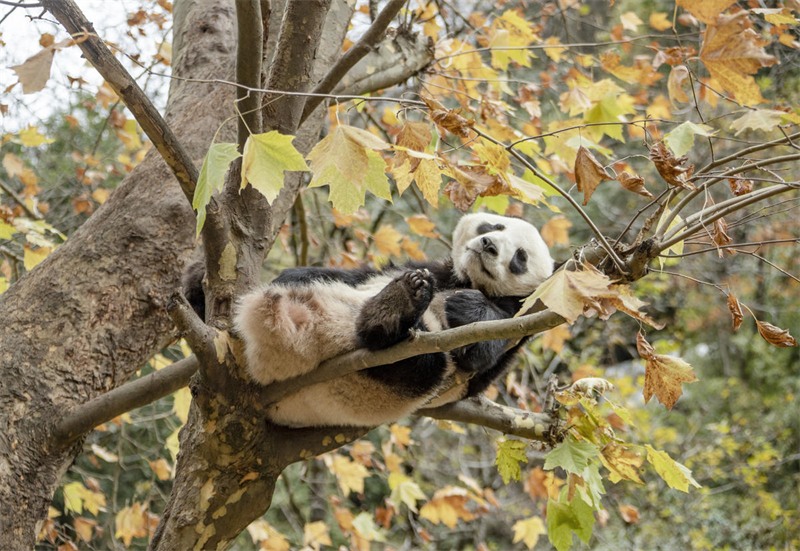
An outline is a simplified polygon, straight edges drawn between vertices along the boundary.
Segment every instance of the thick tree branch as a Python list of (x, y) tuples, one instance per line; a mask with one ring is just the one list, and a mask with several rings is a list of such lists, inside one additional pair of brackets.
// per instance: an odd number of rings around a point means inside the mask
[[(238, 31), (237, 42), (237, 52), (236, 81), (248, 87), (258, 87), (261, 83), (264, 35), (268, 26), (268, 21), (263, 19), (261, 4), (260, 0), (236, 0), (237, 27)], [(260, 111), (260, 94), (251, 92), (245, 88), (237, 87), (237, 107), (239, 115), (238, 124), (238, 143), (240, 152), (250, 133), (260, 133), (262, 126), (262, 117)]]
[(66, 448), (79, 438), (96, 427), (124, 413), (148, 404), (185, 386), (191, 376), (197, 369), (198, 363), (195, 357), (191, 356), (153, 373), (130, 382), (95, 398), (79, 406), (60, 421), (53, 429), (51, 436), (51, 445), (53, 449)]
[(83, 14), (73, 0), (43, 0), (42, 4), (77, 41), (84, 55), (131, 111), (145, 133), (166, 162), (178, 180), (185, 195), (191, 204), (198, 173), (194, 163), (166, 122), (135, 81), (96, 33), (92, 24)]
[[(331, 0), (288, 0), (279, 36), (277, 49), (268, 80), (268, 88), (298, 92), (306, 92), (310, 86), (314, 58), (312, 54), (319, 43), (326, 15), (330, 7)], [(302, 96), (291, 96), (269, 95), (264, 100), (265, 128), (275, 129), (284, 134), (294, 134), (301, 122), (306, 98)]]
[(509, 434), (533, 440), (546, 440), (550, 434), (554, 433), (554, 427), (559, 424), (559, 419), (546, 413), (536, 413), (501, 405), (481, 396), (471, 398), (433, 408), (419, 410), (415, 413), (437, 419), (455, 421), (478, 425), (497, 430), (505, 434)]
[[(334, 65), (312, 91), (317, 94), (326, 94), (330, 92), (357, 62), (374, 48), (380, 39), (384, 37), (387, 27), (398, 12), (409, 0), (390, 0), (369, 28), (362, 36)], [(308, 98), (305, 104), (301, 120), (305, 120), (314, 110), (322, 100), (322, 96), (313, 96)]]

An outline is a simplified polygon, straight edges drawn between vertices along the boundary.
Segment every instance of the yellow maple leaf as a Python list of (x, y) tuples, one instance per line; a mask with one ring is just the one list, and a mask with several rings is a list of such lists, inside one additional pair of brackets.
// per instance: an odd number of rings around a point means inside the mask
[(425, 214), (417, 214), (407, 217), (405, 220), (412, 232), (421, 236), (436, 239), (440, 236), (435, 230), (436, 226)]
[(700, 1), (694, 0), (677, 0), (677, 4), (691, 13), (700, 20), (708, 24), (714, 24), (720, 14), (737, 1), (735, 0), (704, 0)]
[(652, 12), (649, 17), (648, 24), (654, 29), (660, 31), (664, 31), (671, 28), (672, 24), (665, 12)]
[(475, 519), (475, 514), (465, 508), (470, 499), (467, 491), (462, 488), (450, 486), (441, 489), (436, 492), (431, 500), (420, 509), (420, 516), (425, 519), (435, 524), (443, 524), (451, 529), (456, 527), (459, 518), (467, 522)]
[(617, 296), (617, 292), (610, 289), (611, 281), (607, 276), (592, 268), (578, 271), (560, 270), (539, 286), (533, 294), (525, 300), (520, 311), (524, 313), (529, 309), (540, 299), (552, 311), (562, 316), (570, 324), (574, 323), (587, 307), (592, 307), (600, 310), (599, 299)]
[(764, 101), (753, 75), (760, 69), (775, 64), (777, 59), (764, 50), (762, 40), (754, 30), (746, 12), (742, 11), (734, 15), (719, 17), (714, 25), (709, 25), (705, 32), (699, 56), (713, 78), (717, 80), (723, 88), (735, 96), (737, 100), (746, 105), (751, 105)]
[(644, 461), (644, 457), (633, 449), (627, 446), (612, 442), (604, 446), (601, 452), (600, 459), (603, 464), (610, 472), (609, 478), (613, 483), (623, 479), (631, 481), (640, 484), (644, 484), (639, 475), (639, 470)]
[(148, 535), (147, 524), (147, 519), (145, 513), (146, 508), (142, 504), (137, 502), (120, 510), (115, 517), (115, 532), (114, 537), (122, 540), (126, 547), (130, 545), (133, 538), (144, 537)]
[(517, 543), (522, 542), (529, 549), (533, 549), (536, 545), (540, 536), (546, 533), (544, 523), (540, 517), (536, 516), (530, 518), (518, 521), (513, 525), (514, 535), (513, 543)]
[(369, 476), (367, 469), (362, 465), (353, 461), (346, 457), (338, 454), (330, 458), (326, 457), (326, 463), (329, 469), (336, 477), (340, 488), (343, 494), (347, 496), (352, 492), (359, 493), (363, 493), (364, 489), (364, 479)]
[(154, 461), (150, 461), (149, 464), (153, 472), (159, 480), (163, 480), (162, 481), (170, 479), (172, 474), (172, 470), (168, 462), (164, 458), (160, 458)]
[(308, 546), (314, 549), (319, 549), (323, 545), (328, 546), (332, 545), (332, 542), (327, 525), (324, 521), (318, 521), (305, 524), (303, 542), (305, 546)]
[(568, 51), (566, 47), (561, 47), (561, 43), (559, 39), (555, 36), (551, 36), (544, 40), (544, 44), (547, 46), (544, 50), (545, 54), (553, 61), (557, 63), (561, 61), (563, 57), (564, 52)]
[(97, 521), (83, 517), (78, 517), (74, 519), (73, 526), (78, 537), (85, 542), (89, 542), (92, 538), (94, 529), (97, 525)]
[(569, 245), (569, 229), (573, 225), (564, 215), (559, 215), (551, 218), (540, 228), (540, 234), (549, 248), (559, 244), (564, 245)]
[(400, 256), (401, 252), (401, 242), (404, 236), (391, 225), (382, 225), (373, 235), (373, 240), (376, 248), (380, 254), (390, 256)]
[(18, 133), (19, 139), (19, 143), (25, 147), (37, 147), (44, 144), (53, 143), (54, 140), (41, 134), (35, 126), (32, 125), (22, 130)]

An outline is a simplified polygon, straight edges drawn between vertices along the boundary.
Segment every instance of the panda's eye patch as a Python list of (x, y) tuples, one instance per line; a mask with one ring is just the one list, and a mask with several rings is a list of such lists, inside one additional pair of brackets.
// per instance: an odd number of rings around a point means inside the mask
[(505, 228), (505, 226), (501, 224), (495, 224), (483, 223), (478, 226), (476, 235), (480, 235), (491, 232), (496, 231), (503, 231)]
[(523, 274), (527, 272), (527, 264), (528, 256), (526, 250), (519, 248), (515, 253), (509, 265), (509, 270), (512, 274), (519, 275)]

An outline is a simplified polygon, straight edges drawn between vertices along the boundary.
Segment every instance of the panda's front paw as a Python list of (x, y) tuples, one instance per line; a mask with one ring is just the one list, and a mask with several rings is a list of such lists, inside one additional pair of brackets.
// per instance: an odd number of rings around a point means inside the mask
[(417, 305), (425, 305), (429, 304), (433, 296), (434, 290), (434, 278), (428, 269), (416, 269), (404, 273), (400, 277), (401, 282), (405, 285), (411, 301)]

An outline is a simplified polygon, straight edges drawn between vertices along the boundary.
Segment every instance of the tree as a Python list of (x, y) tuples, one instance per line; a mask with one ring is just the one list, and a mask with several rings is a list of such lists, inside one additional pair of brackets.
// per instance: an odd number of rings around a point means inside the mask
[[(756, 78), (786, 50), (798, 47), (789, 30), (796, 24), (792, 9), (749, 10), (729, 2), (708, 9), (680, 1), (681, 17), (675, 22), (654, 10), (647, 25), (659, 32), (645, 60), (635, 49), (642, 13), (622, 12), (618, 20), (601, 20), (611, 39), (605, 43), (581, 25), (582, 44), (561, 42), (554, 5), (510, 6), (495, 17), (465, 17), (446, 3), (425, 4), (403, 12), (405, 0), (374, 4), (365, 32), (339, 56), (355, 7), (339, 1), (184, 1), (175, 3), (171, 90), (163, 119), (73, 1), (44, 0), (40, 5), (70, 33), (66, 43), (43, 42), (43, 53), (16, 68), (24, 92), (37, 89), (56, 49), (78, 47), (128, 108), (154, 147), (101, 208), (56, 250), (0, 296), (0, 396), (5, 433), (0, 440), (0, 548), (30, 548), (61, 475), (80, 449), (80, 439), (98, 424), (191, 382), (193, 401), (181, 441), (172, 494), (152, 540), (154, 550), (224, 547), (270, 506), (276, 480), (288, 465), (339, 447), (362, 436), (367, 429), (287, 429), (264, 423), (263, 404), (310, 382), (432, 350), (494, 337), (517, 338), (576, 321), (590, 311), (605, 320), (618, 309), (644, 324), (661, 325), (645, 313), (628, 286), (682, 254), (693, 238), (712, 254), (770, 244), (764, 239), (735, 243), (728, 234), (730, 216), (742, 212), (737, 225), (754, 226), (761, 208), (779, 210), (785, 194), (797, 195), (795, 112), (772, 97), (772, 108), (756, 107), (766, 101)], [(228, 332), (232, 300), (260, 279), (261, 265), (291, 210), (301, 241), (305, 211), (300, 191), (325, 185), (346, 229), (369, 191), (380, 198), (414, 194), (421, 210), (444, 201), (466, 210), (479, 201), (491, 208), (522, 212), (522, 203), (554, 206), (558, 195), (592, 240), (529, 299), (547, 307), (522, 318), (417, 338), (379, 354), (356, 351), (328, 362), (312, 375), (263, 389), (247, 383), (237, 359), (238, 341)], [(603, 494), (601, 466), (609, 480), (639, 481), (638, 469), (647, 460), (669, 486), (685, 490), (696, 483), (687, 469), (658, 449), (621, 442), (593, 396), (608, 389), (607, 381), (592, 377), (560, 390), (551, 384), (539, 412), (516, 410), (481, 398), (422, 413), (434, 417), (484, 425), (552, 448), (543, 467), (566, 471), (569, 483), (547, 501), (547, 535), (559, 550), (570, 546), (573, 532), (587, 541)], [(640, 330), (633, 341), (646, 365), (643, 393), (672, 408), (695, 373), (685, 361), (657, 352)], [(180, 276), (195, 244), (195, 231), (202, 236), (207, 278), (206, 320), (199, 320), (178, 293)], [(146, 377), (127, 383), (140, 366), (181, 333), (195, 355)], [(363, 129), (336, 120), (320, 142), (328, 100), (351, 101), (365, 113)], [(518, 476), (527, 443), (510, 438), (499, 445), (498, 465), (504, 479)], [(362, 173), (326, 173), (332, 143), (369, 168)], [(602, 215), (631, 199), (607, 188), (613, 180), (650, 201), (632, 206), (620, 225)], [(796, 346), (790, 333), (758, 318), (759, 333), (774, 346)], [(21, 222), (37, 213), (20, 197), (30, 212), (9, 213), (0, 229), (9, 235), (33, 235)], [(370, 237), (386, 254), (407, 241), (375, 226)], [(540, 520), (520, 525), (520, 537), (531, 548), (544, 526)], [(724, 290), (736, 327), (749, 309)], [(415, 99), (392, 93), (391, 87), (416, 76)], [(552, 74), (530, 70), (533, 51), (543, 51)], [(556, 217), (548, 230), (553, 241), (564, 239), (565, 219)], [(559, 181), (575, 180), (583, 206)], [(290, 158), (311, 161), (311, 181)], [(478, 28), (480, 49), (459, 32)], [(457, 37), (429, 45), (441, 28)], [(510, 120), (511, 104), (527, 114), (524, 120)], [(386, 30), (401, 12), (404, 23), (392, 34)], [(620, 145), (625, 136), (644, 140), (643, 146)], [(689, 153), (706, 160), (696, 168), (682, 155)], [(399, 104), (403, 118), (377, 107)], [(333, 118), (345, 117), (349, 108), (333, 105)], [(236, 116), (236, 137), (224, 121)], [(516, 73), (536, 84), (507, 79)], [(562, 17), (573, 16), (572, 6), (561, 9)], [(391, 193), (386, 170), (397, 188)]]

